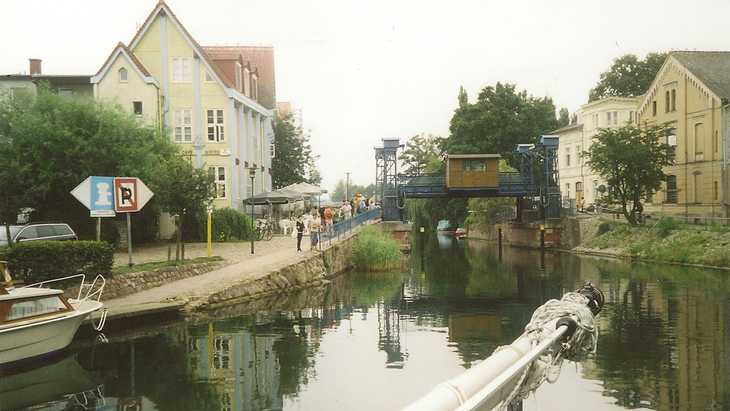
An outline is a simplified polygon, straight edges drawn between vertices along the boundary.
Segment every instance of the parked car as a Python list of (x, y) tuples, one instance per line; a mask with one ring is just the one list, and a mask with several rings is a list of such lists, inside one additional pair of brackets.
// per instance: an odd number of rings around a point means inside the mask
[[(32, 223), (24, 225), (10, 225), (10, 235), (14, 242), (39, 241), (57, 241), (78, 240), (77, 235), (69, 225), (64, 223)], [(4, 226), (0, 225), (0, 246), (4, 246), (8, 245), (7, 232)]]

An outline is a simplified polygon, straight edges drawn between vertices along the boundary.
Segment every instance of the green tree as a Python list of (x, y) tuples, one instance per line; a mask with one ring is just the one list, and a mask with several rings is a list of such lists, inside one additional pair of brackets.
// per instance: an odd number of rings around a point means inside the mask
[(476, 102), (458, 107), (451, 120), (450, 129), (451, 134), (443, 146), (450, 154), (472, 154), (493, 153), (500, 154), (510, 162), (513, 157), (513, 151), (517, 143), (535, 143), (541, 135), (556, 129), (558, 125), (552, 100), (548, 97), (538, 98), (528, 95), (526, 91), (517, 91), (515, 85), (498, 83), (494, 86), (485, 87), (480, 93)]
[[(6, 99), (0, 102), (0, 161), (3, 165), (0, 175), (0, 187), (10, 200), (2, 202), (4, 220), (13, 222), (19, 207), (34, 208), (33, 219), (60, 220), (70, 223), (82, 237), (93, 237), (94, 226), (86, 209), (69, 192), (90, 175), (134, 176), (150, 182), (159, 163), (176, 154), (178, 149), (167, 136), (154, 127), (143, 126), (132, 116), (117, 107), (88, 100), (62, 98), (41, 85), (35, 97)], [(132, 222), (140, 229), (133, 229), (134, 234), (156, 235), (156, 203), (154, 198)]]
[(558, 127), (564, 127), (570, 124), (571, 120), (570, 118), (570, 114), (567, 108), (561, 108), (559, 112), (558, 121)]
[(639, 59), (635, 54), (627, 54), (615, 59), (609, 70), (600, 74), (600, 79), (594, 88), (589, 91), (589, 102), (612, 96), (625, 97), (633, 97), (641, 95), (646, 92), (669, 54), (665, 53), (648, 53), (644, 60)]
[(158, 164), (158, 169), (151, 181), (152, 188), (158, 201), (159, 207), (172, 215), (177, 215), (177, 246), (180, 253), (183, 249), (183, 241), (182, 234), (186, 216), (195, 216), (205, 212), (207, 207), (215, 196), (214, 176), (201, 169), (196, 169), (183, 155), (175, 155)]
[(370, 197), (376, 194), (376, 188), (374, 184), (370, 184), (365, 186), (351, 183), (349, 184), (349, 188), (346, 190), (346, 180), (340, 179), (336, 184), (333, 190), (330, 195), (330, 198), (334, 201), (340, 201), (346, 199), (346, 191), (349, 197), (350, 200), (355, 194), (360, 193), (366, 197)]
[(275, 155), (272, 161), (272, 182), (274, 190), (293, 184), (304, 182), (312, 182), (313, 178), (319, 175), (316, 169), (308, 135), (295, 125), (291, 114), (282, 117), (277, 114), (274, 120), (274, 137)]
[(410, 138), (407, 142), (404, 151), (400, 154), (400, 159), (404, 166), (403, 173), (411, 175), (419, 175), (430, 172), (437, 172), (442, 162), (440, 147), (441, 138), (430, 134), (420, 134)]
[(460, 86), (458, 95), (458, 99), (459, 107), (464, 107), (469, 104), (468, 103), (468, 95), (464, 87)]
[(641, 201), (659, 189), (666, 176), (662, 171), (663, 167), (673, 164), (674, 152), (669, 145), (661, 142), (669, 132), (666, 126), (652, 126), (641, 128), (629, 125), (618, 128), (601, 129), (595, 137), (589, 151), (582, 153), (587, 159), (587, 163), (594, 171), (605, 179), (609, 188), (606, 200), (611, 204), (621, 205), (623, 215), (631, 225), (637, 225), (642, 219), (643, 208)]

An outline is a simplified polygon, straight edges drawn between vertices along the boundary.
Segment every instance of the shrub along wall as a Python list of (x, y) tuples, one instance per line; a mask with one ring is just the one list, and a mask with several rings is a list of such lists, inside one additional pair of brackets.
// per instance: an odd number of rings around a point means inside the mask
[(8, 261), (10, 270), (16, 280), (31, 283), (82, 273), (93, 275), (99, 274), (110, 275), (114, 260), (114, 251), (113, 246), (106, 242), (86, 241), (35, 241), (33, 242), (21, 242), (11, 248), (7, 247), (0, 249), (0, 260)]
[(385, 270), (396, 267), (400, 262), (402, 256), (399, 243), (376, 226), (368, 226), (358, 233), (353, 246), (353, 264), (357, 269), (369, 271)]
[[(219, 242), (243, 240), (250, 240), (251, 230), (251, 220), (249, 216), (237, 210), (229, 208), (218, 209), (213, 211), (212, 220), (213, 224), (212, 231), (212, 240)], [(207, 225), (203, 224), (204, 229)]]

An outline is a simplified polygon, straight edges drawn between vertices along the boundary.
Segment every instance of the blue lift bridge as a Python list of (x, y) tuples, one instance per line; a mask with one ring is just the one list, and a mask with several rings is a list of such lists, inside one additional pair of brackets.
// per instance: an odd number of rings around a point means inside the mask
[(513, 152), (519, 160), (519, 172), (499, 172), (497, 176), (497, 184), (489, 187), (449, 187), (448, 181), (445, 175), (406, 175), (398, 173), (398, 150), (403, 147), (397, 139), (383, 139), (383, 147), (375, 147), (377, 191), (382, 199), (383, 217), (384, 221), (401, 221), (404, 200), (408, 198), (509, 197), (518, 198), (517, 207), (521, 207), (526, 202), (518, 200), (525, 199), (538, 204), (544, 218), (560, 218), (561, 198), (558, 182), (558, 152), (559, 136), (543, 135), (537, 144), (518, 144)]

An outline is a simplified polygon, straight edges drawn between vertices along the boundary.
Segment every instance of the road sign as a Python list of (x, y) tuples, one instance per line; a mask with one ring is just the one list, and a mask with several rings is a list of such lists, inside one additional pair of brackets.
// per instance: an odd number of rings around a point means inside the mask
[(90, 217), (115, 217), (115, 212), (136, 212), (142, 209), (154, 194), (149, 189), (140, 179), (133, 177), (118, 177), (90, 176), (71, 191), (72, 195), (86, 207), (90, 210)]
[(117, 212), (136, 212), (142, 209), (147, 202), (152, 198), (153, 194), (149, 189), (140, 179), (133, 177), (116, 177), (114, 180), (114, 207)]
[(114, 217), (113, 183), (114, 177), (90, 176), (71, 191), (71, 194), (86, 207), (90, 210), (90, 217)]

